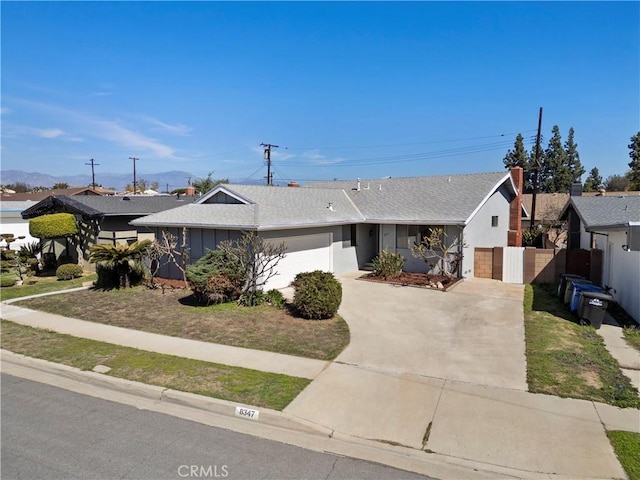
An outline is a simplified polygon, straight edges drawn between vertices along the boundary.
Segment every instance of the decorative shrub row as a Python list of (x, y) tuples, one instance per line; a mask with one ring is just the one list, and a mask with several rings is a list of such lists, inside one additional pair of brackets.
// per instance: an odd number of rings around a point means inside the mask
[(11, 274), (6, 274), (2, 273), (4, 274), (0, 274), (0, 287), (9, 287), (13, 286), (17, 283), (18, 279), (19, 278), (15, 275)]
[(59, 266), (56, 270), (56, 275), (59, 280), (70, 280), (74, 278), (80, 278), (83, 274), (83, 268), (76, 264), (67, 263), (69, 264), (64, 264)]
[(311, 272), (306, 272), (297, 274), (292, 284), (294, 288), (294, 298), (293, 305), (298, 314), (305, 318), (316, 320), (331, 318), (336, 314), (340, 305), (342, 298), (342, 288), (340, 282), (336, 279), (332, 273), (318, 270)]

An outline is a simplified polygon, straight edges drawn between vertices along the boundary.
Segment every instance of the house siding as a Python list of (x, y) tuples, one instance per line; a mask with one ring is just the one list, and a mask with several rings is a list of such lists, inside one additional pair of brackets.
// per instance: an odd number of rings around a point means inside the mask
[(640, 251), (624, 251), (622, 247), (627, 241), (626, 231), (618, 230), (614, 231), (607, 231), (608, 237), (596, 235), (601, 244), (604, 238), (608, 238), (609, 245), (603, 251), (605, 256), (604, 261), (604, 280), (612, 289), (610, 293), (619, 304), (634, 318), (636, 322), (640, 323), (640, 281)]
[[(462, 272), (462, 276), (467, 277), (471, 277), (475, 276), (474, 269), (475, 254), (474, 249), (479, 247), (481, 248), (504, 247), (508, 245), (508, 237), (510, 213), (510, 196), (505, 187), (503, 186), (493, 194), (470, 221), (464, 229), (464, 242), (466, 246), (463, 250)], [(498, 216), (498, 227), (492, 227), (492, 216)]]

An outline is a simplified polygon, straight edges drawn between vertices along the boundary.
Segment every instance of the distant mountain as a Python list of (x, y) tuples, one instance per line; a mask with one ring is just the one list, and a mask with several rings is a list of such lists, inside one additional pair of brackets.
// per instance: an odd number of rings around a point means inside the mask
[[(24, 183), (33, 188), (38, 186), (51, 187), (57, 183), (66, 183), (71, 187), (89, 186), (92, 180), (90, 175), (56, 176), (34, 172), (26, 172), (18, 170), (5, 170), (0, 172), (0, 185)], [(182, 171), (171, 171), (169, 172), (151, 174), (147, 173), (137, 173), (137, 181), (143, 179), (150, 183), (158, 182), (160, 191), (165, 191), (168, 185), (169, 191), (179, 188), (185, 188), (188, 184), (189, 180), (193, 181), (201, 177)], [(132, 174), (98, 173), (95, 182), (103, 187), (123, 191), (127, 185), (133, 182)], [(229, 182), (234, 183), (261, 185), (265, 184), (265, 179), (235, 179), (231, 178)], [(287, 182), (274, 182), (280, 186), (284, 186)]]
[[(26, 172), (18, 170), (6, 170), (0, 172), (0, 184), (4, 185), (9, 184), (24, 183), (32, 187), (51, 187), (57, 183), (67, 183), (70, 187), (89, 186), (92, 180), (91, 175), (55, 176), (34, 172)], [(143, 179), (150, 183), (158, 182), (160, 190), (164, 191), (167, 187), (171, 190), (188, 186), (189, 179), (194, 180), (198, 178), (192, 174), (182, 171), (171, 171), (160, 173), (138, 173), (136, 177), (138, 181)], [(96, 175), (96, 183), (106, 188), (112, 188), (120, 191), (124, 190), (126, 185), (133, 182), (132, 174), (123, 174), (101, 173)]]

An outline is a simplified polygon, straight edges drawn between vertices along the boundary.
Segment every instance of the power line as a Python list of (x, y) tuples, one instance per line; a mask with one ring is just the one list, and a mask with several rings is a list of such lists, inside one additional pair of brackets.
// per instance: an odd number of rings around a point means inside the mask
[(95, 190), (96, 185), (95, 180), (95, 175), (94, 166), (101, 165), (94, 162), (94, 159), (90, 159), (90, 163), (85, 163), (85, 165), (89, 165), (91, 166), (92, 174), (92, 183), (91, 185), (93, 190)]
[(535, 128), (530, 130), (525, 130), (520, 132), (516, 132), (483, 136), (441, 140), (436, 140), (425, 142), (402, 143), (394, 144), (371, 145), (359, 146), (319, 146), (307, 147), (299, 146), (287, 147), (292, 150), (307, 149), (311, 150), (314, 149), (320, 149), (324, 150), (333, 149), (354, 149), (377, 148), (382, 148), (404, 146), (421, 145), (425, 145), (439, 143), (457, 142), (482, 139), (491, 138), (510, 136), (525, 132), (523, 133), (536, 132)]

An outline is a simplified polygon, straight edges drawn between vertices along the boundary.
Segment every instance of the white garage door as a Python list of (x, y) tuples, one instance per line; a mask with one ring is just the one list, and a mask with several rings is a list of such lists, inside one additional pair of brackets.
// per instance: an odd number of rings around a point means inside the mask
[(332, 233), (324, 233), (322, 234), (295, 236), (270, 239), (270, 242), (278, 244), (283, 241), (286, 243), (287, 248), (285, 257), (278, 263), (277, 267), (278, 275), (271, 278), (264, 288), (264, 291), (275, 288), (283, 288), (288, 286), (294, 278), (297, 273), (317, 270), (328, 271), (332, 271), (331, 245), (332, 241)]

